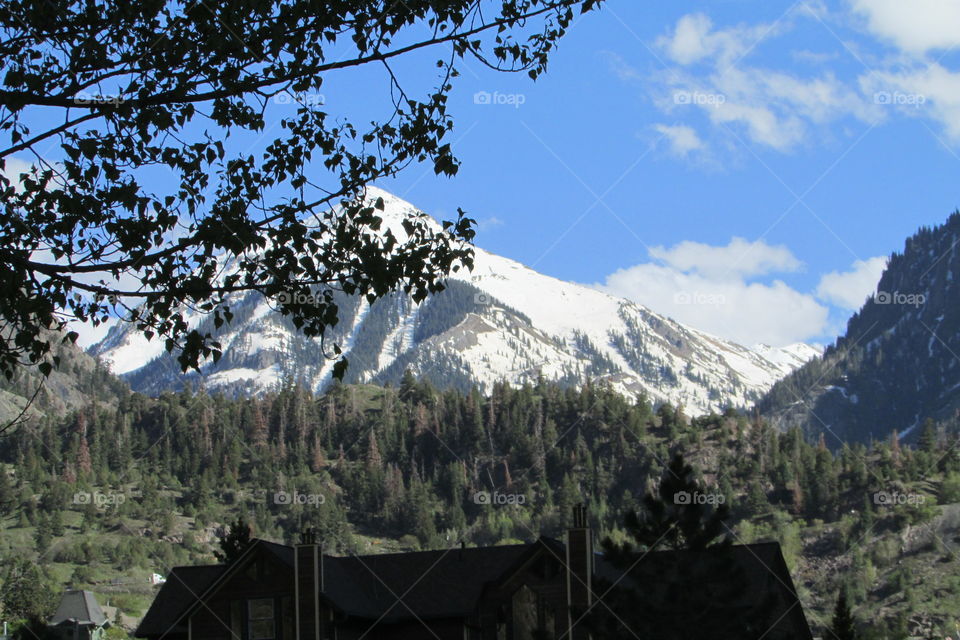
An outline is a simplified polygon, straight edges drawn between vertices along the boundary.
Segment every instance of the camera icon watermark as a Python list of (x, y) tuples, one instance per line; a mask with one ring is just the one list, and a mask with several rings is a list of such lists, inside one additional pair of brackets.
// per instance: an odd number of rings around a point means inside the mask
[(282, 490), (273, 493), (273, 504), (281, 506), (292, 506), (297, 505), (316, 506), (324, 504), (326, 499), (324, 494), (306, 493), (301, 493), (296, 490), (290, 492)]
[(105, 509), (111, 506), (121, 506), (126, 500), (126, 496), (124, 493), (95, 491), (91, 492), (82, 491), (74, 493), (72, 503), (76, 505), (85, 505), (92, 504), (98, 509)]
[(493, 302), (492, 298), (488, 294), (482, 293), (475, 293), (473, 299), (475, 305), (488, 306), (492, 304)]
[(117, 95), (106, 95), (92, 94), (85, 92), (79, 92), (73, 97), (73, 102), (79, 106), (92, 105), (102, 105), (109, 104), (115, 107), (126, 101), (125, 97)]
[(714, 306), (718, 307), (726, 304), (726, 298), (723, 294), (694, 291), (679, 291), (674, 293), (673, 300), (674, 304), (681, 305), (695, 305)]
[(527, 502), (525, 494), (517, 493), (501, 493), (497, 491), (492, 492), (482, 491), (478, 491), (474, 493), (472, 498), (474, 503), (480, 505), (491, 505), (495, 506), (512, 505), (523, 505)]
[(674, 104), (683, 105), (712, 106), (720, 106), (726, 102), (726, 96), (721, 93), (712, 93), (696, 91), (678, 91), (673, 94)]
[(878, 291), (874, 299), (876, 304), (885, 305), (889, 305), (893, 304), (900, 305), (910, 305), (916, 308), (926, 303), (926, 295), (922, 293), (904, 293), (897, 291), (892, 292)]
[(904, 493), (897, 491), (878, 491), (873, 494), (873, 503), (879, 506), (919, 505), (925, 504), (926, 496), (920, 494), (908, 493)]
[(689, 505), (721, 505), (725, 503), (725, 498), (724, 494), (718, 493), (702, 493), (697, 491), (691, 492), (683, 491), (679, 491), (675, 493), (673, 498), (674, 504), (682, 506)]
[(518, 108), (527, 102), (525, 94), (519, 93), (502, 93), (498, 91), (490, 92), (481, 90), (475, 93), (473, 97), (474, 104), (481, 105), (503, 105), (512, 106)]
[(305, 106), (321, 106), (326, 104), (325, 94), (311, 92), (299, 92), (293, 93), (286, 91), (282, 91), (272, 96), (271, 100), (276, 104), (284, 105), (293, 103)]
[(926, 102), (926, 97), (924, 94), (895, 91), (891, 92), (887, 91), (879, 91), (874, 93), (873, 98), (875, 104), (881, 105), (904, 106), (912, 106), (917, 109)]
[(303, 306), (315, 306), (320, 304), (323, 300), (322, 296), (314, 293), (293, 292), (287, 291), (280, 291), (275, 298), (278, 303), (284, 305), (295, 304)]

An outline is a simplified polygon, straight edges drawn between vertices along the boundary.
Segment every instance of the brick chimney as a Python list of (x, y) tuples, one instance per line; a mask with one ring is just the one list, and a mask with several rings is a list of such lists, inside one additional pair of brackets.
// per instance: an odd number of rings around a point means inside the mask
[(578, 618), (589, 608), (593, 601), (592, 584), (594, 565), (592, 533), (587, 524), (586, 508), (581, 502), (573, 508), (573, 525), (567, 530), (566, 561), (567, 572), (566, 581), (566, 588), (568, 608), (568, 637), (572, 640), (587, 640), (589, 636), (584, 621), (577, 622)]
[(319, 596), (324, 589), (323, 556), (321, 546), (317, 544), (314, 529), (307, 528), (301, 535), (301, 540), (295, 547), (295, 602), (296, 636), (297, 640), (320, 640), (325, 636), (319, 605)]

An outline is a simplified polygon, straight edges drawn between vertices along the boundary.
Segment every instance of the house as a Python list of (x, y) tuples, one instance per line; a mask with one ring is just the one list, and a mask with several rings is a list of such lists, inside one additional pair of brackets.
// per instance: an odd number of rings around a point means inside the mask
[(55, 613), (47, 623), (51, 630), (60, 640), (100, 640), (103, 636), (103, 630), (111, 624), (97, 602), (93, 593), (86, 590), (67, 590), (62, 594), (61, 599)]
[[(714, 637), (811, 640), (811, 634), (777, 543), (732, 546), (723, 555), (729, 565), (711, 578), (697, 567), (710, 567), (714, 552), (660, 551), (649, 553), (625, 575), (595, 551), (584, 509), (579, 507), (564, 542), (544, 537), (527, 544), (346, 557), (327, 555), (309, 532), (293, 547), (257, 539), (231, 564), (173, 568), (134, 635), (149, 640), (379, 640), (412, 639), (503, 640), (544, 638), (586, 640), (591, 637), (578, 612), (602, 606), (616, 589), (644, 600), (649, 606), (697, 621), (705, 636)], [(713, 594), (724, 594), (721, 584), (729, 581), (730, 565), (739, 577), (729, 601), (697, 613), (715, 618), (702, 620), (682, 610), (683, 600), (668, 587), (693, 577)], [(744, 631), (733, 635), (711, 634), (709, 625), (740, 616)]]

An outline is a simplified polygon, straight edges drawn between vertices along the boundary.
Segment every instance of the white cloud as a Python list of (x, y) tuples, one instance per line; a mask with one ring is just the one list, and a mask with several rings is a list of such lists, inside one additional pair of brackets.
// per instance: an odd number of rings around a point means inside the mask
[(947, 50), (960, 44), (960, 0), (852, 0), (851, 4), (853, 11), (866, 19), (868, 29), (876, 35), (892, 43), (905, 52), (921, 56), (931, 50)]
[[(664, 90), (657, 102), (665, 112), (683, 115), (699, 112), (722, 131), (728, 129), (750, 141), (781, 151), (788, 151), (809, 138), (810, 130), (840, 119), (853, 117), (865, 122), (874, 122), (886, 113), (854, 87), (849, 86), (828, 71), (804, 77), (780, 70), (762, 68), (748, 64), (750, 54), (775, 37), (794, 27), (793, 12), (777, 23), (715, 28), (708, 17), (699, 13), (681, 17), (672, 32), (659, 38), (656, 43), (669, 59), (679, 65), (662, 72), (655, 80)], [(695, 68), (689, 65), (701, 61), (705, 64)], [(809, 20), (811, 12), (801, 12)]]
[(779, 280), (766, 283), (749, 280), (757, 275), (797, 270), (802, 265), (787, 248), (768, 245), (762, 241), (749, 242), (735, 237), (728, 245), (719, 247), (693, 242), (684, 242), (668, 249), (660, 247), (651, 250), (651, 256), (663, 263), (650, 262), (615, 271), (596, 287), (609, 293), (630, 299), (696, 328), (747, 345), (759, 343), (781, 346), (822, 336), (828, 326), (829, 310), (812, 296), (795, 290)]
[(707, 278), (695, 273), (685, 273), (669, 267), (648, 263), (620, 270), (608, 276), (599, 288), (612, 294), (630, 299), (695, 328), (747, 345), (760, 343), (782, 346), (820, 336), (827, 327), (828, 309), (817, 302), (812, 296), (800, 293), (778, 280), (770, 284), (751, 283), (735, 278), (724, 281)]
[(24, 173), (30, 173), (33, 166), (31, 162), (15, 157), (9, 157), (5, 159), (5, 166), (0, 172), (5, 176), (18, 191), (22, 188), (22, 183), (19, 176)]
[(861, 76), (861, 85), (865, 92), (872, 94), (874, 100), (882, 100), (888, 110), (895, 109), (898, 113), (917, 116), (926, 116), (938, 121), (951, 141), (960, 144), (960, 72), (953, 72), (938, 63), (933, 63), (907, 70), (894, 72), (879, 71)]
[(738, 277), (748, 277), (780, 272), (793, 272), (799, 270), (802, 264), (787, 247), (770, 245), (761, 240), (751, 242), (739, 237), (733, 237), (726, 246), (716, 246), (690, 241), (684, 241), (668, 249), (660, 246), (651, 248), (650, 253), (652, 257), (679, 271), (686, 272), (695, 272), (706, 277), (725, 279), (731, 275)]
[(672, 153), (677, 156), (684, 157), (692, 151), (703, 150), (704, 144), (695, 130), (691, 127), (684, 125), (677, 125), (655, 124), (654, 129), (663, 135), (668, 142)]
[(887, 257), (879, 256), (863, 260), (858, 260), (854, 262), (850, 270), (843, 272), (830, 272), (822, 276), (816, 290), (816, 295), (821, 299), (847, 310), (858, 310), (870, 294), (874, 292), (887, 263)]
[[(734, 145), (740, 140), (785, 153), (836, 135), (852, 137), (863, 127), (849, 127), (854, 122), (872, 126), (894, 117), (923, 117), (937, 123), (945, 133), (945, 144), (960, 145), (960, 69), (952, 69), (949, 62), (931, 59), (960, 48), (960, 0), (848, 0), (843, 13), (830, 11), (820, 2), (798, 4), (774, 23), (717, 25), (703, 12), (686, 14), (654, 42), (668, 68), (646, 77), (615, 54), (610, 54), (615, 73), (625, 82), (642, 83), (658, 108), (672, 117), (684, 119), (672, 125), (694, 127), (703, 149), (716, 146), (715, 135)], [(774, 68), (757, 65), (761, 49), (784, 49), (784, 34), (802, 29), (818, 32), (849, 29), (851, 18), (859, 19), (862, 35), (833, 44), (833, 50), (788, 49), (790, 59)], [(895, 56), (878, 53), (878, 40), (889, 42), (897, 49)], [(866, 72), (859, 63), (848, 69), (851, 57), (869, 62)], [(709, 129), (691, 122), (687, 118), (704, 119), (714, 126)], [(682, 145), (669, 148), (673, 154), (682, 157), (688, 154)], [(835, 68), (824, 68), (836, 59)]]
[(688, 64), (697, 61), (710, 54), (712, 50), (716, 45), (716, 40), (708, 41), (708, 35), (712, 27), (712, 21), (705, 14), (690, 14), (682, 17), (678, 22), (671, 37), (661, 37), (657, 44), (666, 49), (671, 59), (681, 64)]
[(682, 65), (689, 65), (708, 58), (723, 66), (732, 64), (767, 36), (782, 29), (784, 25), (780, 23), (740, 26), (714, 30), (712, 20), (703, 13), (683, 15), (677, 22), (672, 34), (661, 36), (655, 43), (672, 61)]

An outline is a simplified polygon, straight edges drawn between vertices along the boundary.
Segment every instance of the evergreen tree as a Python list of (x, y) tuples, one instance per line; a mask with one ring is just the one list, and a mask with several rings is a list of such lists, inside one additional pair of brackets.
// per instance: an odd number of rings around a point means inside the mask
[[(776, 600), (775, 594), (767, 593), (746, 602), (741, 598), (747, 582), (743, 569), (733, 560), (729, 537), (723, 534), (724, 521), (730, 514), (725, 502), (718, 507), (708, 506), (693, 495), (706, 495), (694, 478), (693, 470), (678, 452), (663, 472), (656, 495), (649, 493), (644, 497), (642, 515), (632, 511), (626, 514), (625, 526), (633, 541), (618, 544), (608, 537), (602, 543), (607, 562), (633, 579), (607, 580), (599, 576), (595, 592), (602, 595), (604, 606), (594, 606), (585, 619), (595, 637), (618, 640), (638, 637), (666, 639), (699, 637), (709, 627), (711, 637), (724, 638), (752, 637), (769, 629), (769, 617)], [(676, 571), (660, 570), (657, 577), (666, 582), (653, 591), (644, 584), (651, 576), (632, 575), (653, 550), (664, 547), (691, 551), (673, 556), (670, 562), (683, 562), (682, 569)]]
[(229, 529), (225, 531), (221, 528), (217, 533), (220, 550), (213, 553), (220, 563), (230, 563), (237, 559), (250, 544), (252, 532), (250, 525), (245, 520), (241, 514), (236, 521), (230, 524)]
[(12, 556), (5, 559), (0, 577), (0, 604), (5, 618), (13, 620), (34, 618), (44, 620), (54, 613), (56, 591), (50, 579), (41, 566), (22, 557)]
[(15, 494), (5, 467), (5, 465), (0, 464), (0, 516), (4, 516), (10, 514), (13, 510), (15, 502)]
[(837, 599), (832, 620), (831, 631), (835, 640), (856, 640), (857, 636), (855, 625), (851, 610), (847, 601), (846, 594), (844, 589), (840, 589)]
[[(710, 496), (720, 496), (719, 492), (708, 494), (695, 479), (692, 467), (685, 462), (682, 453), (677, 453), (662, 474), (655, 494), (649, 492), (643, 497), (642, 513), (628, 512), (625, 519), (625, 526), (629, 534), (641, 548), (649, 550), (659, 548), (686, 549), (703, 549), (714, 544), (729, 544), (730, 540), (724, 521), (729, 518), (730, 510), (725, 501), (717, 506), (718, 500), (709, 500)], [(614, 555), (633, 553), (633, 547), (629, 542), (623, 546), (607, 545), (608, 538), (604, 543), (605, 549)]]

